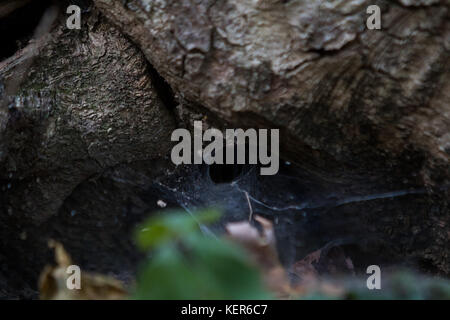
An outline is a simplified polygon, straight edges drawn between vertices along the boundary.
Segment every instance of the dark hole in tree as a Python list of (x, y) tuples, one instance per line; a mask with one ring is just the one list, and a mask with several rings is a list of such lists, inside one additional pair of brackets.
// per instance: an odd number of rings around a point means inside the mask
[[(237, 179), (242, 173), (244, 168), (244, 164), (238, 164), (238, 157), (237, 159), (238, 151), (238, 146), (236, 143), (234, 146), (234, 159), (233, 164), (213, 164), (209, 166), (208, 170), (209, 176), (212, 181), (217, 184), (223, 184), (230, 183)], [(249, 149), (247, 143), (245, 146), (246, 158), (246, 162), (248, 159)], [(226, 162), (226, 151), (228, 150), (224, 149), (223, 157), (223, 161)], [(215, 153), (213, 150), (213, 156)]]
[(50, 5), (52, 1), (31, 1), (29, 4), (17, 9), (7, 16), (1, 19), (0, 20), (0, 28), (1, 40), (2, 42), (0, 48), (0, 61), (1, 61), (13, 55), (17, 51), (25, 47), (33, 36), (35, 30), (39, 23), (41, 18), (45, 11)]
[(230, 183), (240, 176), (243, 170), (243, 165), (235, 164), (212, 164), (209, 168), (209, 175), (212, 181), (217, 184), (222, 183)]

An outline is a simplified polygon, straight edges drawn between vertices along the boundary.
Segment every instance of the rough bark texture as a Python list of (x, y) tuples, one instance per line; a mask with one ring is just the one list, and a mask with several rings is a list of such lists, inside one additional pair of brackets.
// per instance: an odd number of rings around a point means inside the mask
[[(375, 172), (393, 170), (402, 179), (411, 183), (448, 184), (449, 172), (448, 160), (450, 139), (449, 126), (449, 69), (450, 29), (448, 1), (404, 1), (400, 3), (380, 1), (249, 1), (128, 1), (125, 7), (121, 1), (94, 0), (101, 11), (133, 39), (158, 71), (187, 102), (210, 110), (221, 118), (241, 126), (269, 126), (283, 129), (284, 153), (295, 161), (306, 165), (318, 159), (333, 159), (346, 170), (362, 172), (369, 175)], [(366, 9), (369, 4), (379, 4), (383, 9), (382, 31), (374, 31), (365, 29)], [(418, 161), (406, 161), (411, 158), (422, 158)]]
[[(227, 122), (234, 126), (281, 128), (282, 155), (310, 172), (331, 182), (351, 185), (363, 180), (374, 189), (392, 190), (426, 186), (431, 194), (425, 201), (427, 209), (416, 203), (416, 211), (404, 205), (390, 213), (393, 219), (415, 221), (403, 231), (391, 221), (378, 222), (386, 232), (413, 238), (419, 227), (432, 241), (426, 245), (428, 253), (420, 254), (432, 260), (432, 264), (448, 274), (449, 234), (448, 186), (450, 177), (449, 157), (450, 153), (450, 68), (450, 26), (448, 1), (314, 1), (242, 1), (238, 0), (216, 1), (146, 1), (132, 0), (127, 2), (94, 0), (101, 11), (139, 46), (147, 58), (177, 93), (183, 107), (194, 108), (218, 117), (221, 126)], [(367, 18), (366, 7), (377, 3), (382, 9), (382, 30), (366, 30), (365, 23)], [(414, 248), (400, 250), (405, 255)]]
[(31, 51), (32, 47), (28, 47), (0, 64), (0, 75), (6, 85), (11, 77), (16, 77), (26, 59), (34, 58), (34, 62), (24, 83), (15, 97), (9, 97), (8, 116), (2, 118), (2, 145), (1, 178), (4, 182), (3, 190), (13, 215), (22, 215), (40, 222), (52, 215), (58, 210), (64, 200), (79, 183), (109, 167), (120, 164), (161, 157), (166, 154), (170, 146), (170, 134), (175, 126), (172, 116), (159, 99), (154, 89), (147, 64), (140, 52), (115, 29), (104, 23), (103, 18), (92, 16), (84, 20), (86, 27), (79, 31), (69, 31), (63, 23), (46, 38), (39, 41), (38, 46), (39, 53), (36, 58)]
[[(221, 127), (281, 128), (282, 155), (307, 173), (306, 181), (319, 181), (328, 188), (366, 192), (413, 190), (400, 201), (375, 200), (370, 202), (338, 206), (321, 222), (325, 233), (366, 233), (381, 240), (377, 248), (400, 260), (407, 257), (420, 260), (429, 270), (446, 275), (450, 273), (449, 231), (450, 135), (450, 2), (446, 0), (406, 0), (392, 1), (336, 0), (332, 1), (300, 0), (199, 0), (121, 1), (93, 0), (101, 14), (93, 9), (82, 14), (82, 30), (68, 30), (62, 17), (48, 35), (0, 63), (0, 93), (9, 108), (0, 110), (0, 235), (0, 297), (35, 297), (35, 282), (38, 273), (49, 258), (45, 243), (50, 236), (63, 241), (76, 260), (89, 269), (112, 272), (127, 280), (139, 257), (132, 249), (129, 232), (148, 209), (154, 209), (157, 197), (148, 196), (148, 186), (156, 179), (166, 174), (171, 131), (178, 125), (192, 125), (190, 119), (207, 115), (210, 122)], [(366, 7), (378, 3), (382, 9), (382, 31), (365, 29)], [(24, 73), (26, 79), (11, 97), (7, 83)], [(332, 222), (347, 218), (338, 231)], [(174, 102), (164, 78), (177, 96)], [(311, 230), (302, 230), (305, 234), (315, 237)]]
[[(167, 154), (170, 146), (170, 135), (175, 126), (173, 116), (164, 105), (156, 92), (148, 64), (141, 52), (117, 30), (96, 13), (84, 13), (82, 30), (67, 30), (63, 15), (49, 35), (28, 46), (0, 64), (0, 85), (5, 104), (0, 116), (0, 179), (1, 183), (0, 202), (0, 298), (36, 297), (37, 278), (44, 265), (52, 260), (47, 247), (47, 239), (54, 238), (64, 241), (81, 264), (92, 269), (122, 272), (136, 266), (136, 253), (130, 235), (137, 218), (127, 215), (140, 191), (139, 182), (147, 171), (149, 177), (155, 177), (167, 167), (168, 162), (155, 166), (151, 159), (157, 159)], [(24, 80), (15, 96), (8, 96), (8, 86), (25, 72)], [(140, 175), (127, 179), (127, 172), (138, 166)], [(109, 168), (115, 168), (114, 178), (107, 178)], [(121, 172), (121, 164), (128, 164)]]

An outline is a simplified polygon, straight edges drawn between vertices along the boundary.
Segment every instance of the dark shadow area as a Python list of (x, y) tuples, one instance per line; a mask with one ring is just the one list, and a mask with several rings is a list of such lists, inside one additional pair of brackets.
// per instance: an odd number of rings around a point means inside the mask
[(243, 170), (243, 165), (233, 164), (212, 164), (209, 168), (209, 175), (212, 181), (217, 184), (224, 183), (230, 183), (240, 176)]
[(52, 1), (43, 0), (41, 1), (32, 1), (28, 4), (22, 7), (17, 9), (7, 16), (0, 20), (0, 32), (2, 39), (2, 43), (0, 47), (0, 61), (4, 60), (12, 55), (19, 50), (25, 47), (33, 36), (35, 30), (39, 23), (41, 18), (45, 11), (52, 3)]

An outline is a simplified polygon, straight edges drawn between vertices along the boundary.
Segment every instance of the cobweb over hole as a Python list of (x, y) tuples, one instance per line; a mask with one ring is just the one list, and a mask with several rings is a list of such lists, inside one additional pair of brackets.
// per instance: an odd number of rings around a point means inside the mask
[(0, 33), (2, 37), (2, 43), (0, 47), (0, 61), (4, 60), (10, 57), (19, 50), (25, 47), (33, 36), (35, 30), (39, 23), (42, 16), (46, 10), (51, 5), (51, 1), (44, 0), (42, 1), (32, 1), (28, 4), (22, 7), (17, 9), (7, 16), (1, 19), (0, 20)]

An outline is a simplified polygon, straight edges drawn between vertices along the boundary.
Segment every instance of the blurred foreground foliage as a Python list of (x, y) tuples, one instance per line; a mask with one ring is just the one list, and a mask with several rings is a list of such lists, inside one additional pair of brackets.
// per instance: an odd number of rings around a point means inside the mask
[(80, 276), (80, 289), (68, 289), (68, 282), (73, 283), (71, 273), (67, 272), (69, 266), (72, 266), (72, 259), (66, 251), (61, 243), (51, 240), (48, 245), (55, 250), (56, 266), (47, 265), (42, 272), (39, 279), (39, 285), (40, 299), (47, 300), (111, 300), (124, 299), (128, 296), (124, 286), (119, 280), (100, 274), (88, 272), (81, 272)]
[(201, 232), (199, 225), (213, 222), (219, 220), (220, 214), (217, 210), (204, 210), (191, 216), (183, 212), (164, 213), (149, 219), (139, 228), (136, 236), (139, 247), (143, 250), (149, 252), (147, 260), (140, 269), (132, 298), (137, 299), (268, 299), (272, 298), (297, 299), (450, 299), (450, 282), (445, 279), (424, 276), (405, 270), (382, 274), (382, 290), (368, 290), (366, 286), (367, 275), (330, 279), (318, 277), (304, 283), (294, 284), (289, 280), (286, 272), (279, 262), (276, 253), (272, 222), (258, 216), (254, 219), (262, 226), (262, 233), (246, 221), (226, 224), (227, 237), (217, 238), (211, 235), (206, 235)]
[[(204, 234), (199, 226), (217, 221), (221, 214), (215, 210), (203, 210), (191, 215), (181, 212), (162, 212), (151, 217), (136, 230), (137, 246), (146, 253), (146, 258), (141, 266), (133, 289), (126, 291), (124, 285), (118, 281), (104, 275), (81, 272), (81, 290), (69, 290), (66, 286), (69, 276), (65, 269), (73, 262), (60, 243), (53, 242), (49, 243), (55, 250), (57, 266), (47, 266), (41, 274), (40, 283), (41, 299), (196, 299), (269, 299), (273, 298), (294, 299), (450, 299), (450, 281), (446, 279), (426, 276), (406, 270), (382, 273), (381, 290), (369, 290), (366, 285), (368, 275), (352, 276), (322, 277), (316, 270), (321, 257), (327, 255), (321, 248), (296, 262), (290, 276), (280, 262), (276, 251), (275, 238), (272, 222), (259, 216), (254, 216), (254, 222), (244, 221), (225, 224), (226, 235), (216, 238), (212, 233)], [(300, 281), (291, 281), (292, 275)], [(254, 223), (260, 224), (260, 229), (256, 228)]]
[(449, 280), (436, 277), (430, 277), (414, 273), (408, 270), (400, 270), (382, 277), (383, 281), (381, 282), (384, 284), (380, 290), (369, 290), (365, 287), (351, 287), (347, 290), (346, 297), (348, 299), (373, 300), (375, 299), (390, 300), (450, 300), (450, 282)]
[(138, 299), (266, 299), (272, 296), (264, 289), (259, 270), (249, 260), (245, 251), (230, 241), (203, 235), (199, 227), (199, 223), (208, 223), (217, 220), (220, 216), (219, 212), (214, 210), (205, 210), (195, 214), (195, 219), (185, 213), (166, 213), (159, 217), (152, 217), (143, 224), (137, 233), (137, 241), (140, 248), (144, 250), (151, 250), (149, 257), (140, 270), (133, 298)]

